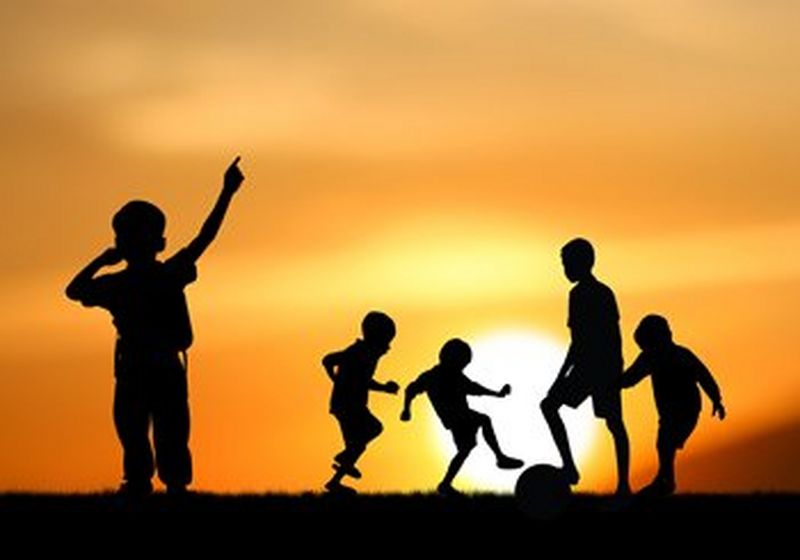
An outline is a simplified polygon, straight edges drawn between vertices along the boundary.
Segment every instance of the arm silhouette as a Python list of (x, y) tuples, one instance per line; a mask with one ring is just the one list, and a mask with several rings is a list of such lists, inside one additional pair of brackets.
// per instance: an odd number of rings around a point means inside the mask
[(390, 394), (396, 394), (399, 390), (399, 385), (394, 381), (389, 381), (385, 383), (381, 383), (373, 379), (369, 383), (369, 390), (373, 391), (389, 393)]
[(722, 397), (719, 387), (708, 368), (702, 362), (699, 358), (696, 358), (696, 374), (698, 382), (703, 390), (712, 402), (713, 406), (712, 411), (712, 416), (718, 416), (720, 420), (724, 420), (726, 415), (726, 411), (722, 403)]
[(341, 357), (343, 356), (343, 352), (335, 352), (327, 354), (323, 359), (322, 364), (326, 373), (331, 380), (331, 381), (335, 381), (336, 377), (338, 373), (338, 367), (341, 362)]
[(411, 418), (411, 405), (414, 399), (426, 390), (424, 374), (408, 385), (405, 391), (404, 404), (401, 416), (401, 421), (409, 421)]
[(629, 368), (625, 370), (619, 382), (620, 388), (629, 388), (634, 386), (644, 379), (649, 373), (644, 356), (640, 354)]
[(244, 176), (238, 166), (241, 157), (237, 156), (225, 172), (222, 190), (214, 206), (203, 224), (199, 233), (189, 244), (186, 249), (192, 261), (197, 261), (215, 238), (220, 228), (234, 194), (236, 193), (244, 180)]
[(92, 282), (95, 276), (103, 267), (115, 265), (122, 261), (122, 257), (117, 249), (112, 247), (105, 250), (81, 270), (66, 287), (66, 294), (68, 298), (80, 302), (85, 305), (91, 305), (90, 296), (90, 291)]
[(511, 386), (507, 383), (498, 391), (493, 390), (485, 387), (476, 382), (469, 380), (467, 387), (467, 394), (478, 396), (491, 396), (503, 398), (511, 393)]

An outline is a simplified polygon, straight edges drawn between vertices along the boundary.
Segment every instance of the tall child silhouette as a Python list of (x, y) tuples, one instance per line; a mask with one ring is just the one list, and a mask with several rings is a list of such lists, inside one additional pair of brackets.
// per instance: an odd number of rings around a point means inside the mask
[(500, 391), (488, 389), (466, 377), (462, 370), (471, 362), (472, 354), (470, 346), (461, 339), (451, 339), (444, 344), (440, 351), (438, 364), (428, 371), (423, 373), (407, 387), (401, 420), (408, 422), (411, 418), (411, 403), (417, 395), (426, 392), (437, 414), (445, 427), (450, 430), (458, 451), (451, 461), (444, 477), (437, 487), (439, 493), (445, 495), (459, 494), (452, 486), (452, 482), (470, 453), (477, 443), (477, 431), (481, 429), (485, 440), (495, 455), (498, 467), (502, 469), (515, 469), (523, 466), (523, 461), (508, 456), (502, 452), (489, 417), (469, 408), (466, 395), (505, 397), (510, 393), (510, 385), (504, 385)]
[[(170, 493), (181, 493), (192, 480), (192, 465), (189, 447), (189, 413), (186, 368), (186, 352), (193, 338), (184, 288), (197, 278), (196, 262), (215, 238), (234, 194), (245, 179), (238, 167), (238, 156), (225, 172), (221, 194), (195, 239), (167, 260), (159, 261), (156, 256), (165, 248), (165, 217), (159, 208), (149, 202), (134, 200), (124, 205), (113, 217), (112, 224), (115, 235), (115, 245), (107, 249), (80, 271), (66, 288), (66, 296), (89, 307), (100, 307), (110, 311), (116, 328), (114, 422), (123, 450), (123, 483), (119, 491), (135, 495), (151, 493), (154, 461), (149, 435), (151, 422), (158, 475)], [(128, 265), (121, 271), (98, 275), (104, 267), (116, 265), (124, 260)]]
[(345, 476), (360, 478), (362, 473), (354, 466), (366, 449), (367, 445), (383, 431), (382, 423), (368, 410), (368, 391), (375, 391), (396, 394), (400, 388), (394, 380), (382, 384), (373, 379), (378, 361), (389, 349), (396, 332), (395, 324), (389, 316), (381, 312), (371, 311), (365, 317), (361, 324), (363, 337), (343, 350), (327, 354), (322, 361), (324, 369), (333, 383), (329, 412), (338, 420), (344, 441), (345, 448), (334, 457), (334, 476), (324, 485), (329, 492), (354, 494), (355, 490), (340, 483)]
[(623, 366), (618, 310), (614, 294), (610, 288), (596, 279), (592, 273), (594, 262), (594, 249), (588, 240), (578, 238), (570, 241), (562, 248), (561, 255), (565, 276), (576, 285), (570, 290), (568, 326), (571, 334), (571, 342), (567, 355), (555, 381), (541, 404), (541, 408), (563, 461), (564, 473), (571, 485), (579, 482), (579, 474), (571, 452), (565, 428), (558, 411), (563, 404), (574, 408), (591, 396), (595, 416), (604, 419), (614, 441), (617, 461), (618, 480), (617, 494), (628, 494), (630, 490), (628, 479), (629, 463), (629, 442), (622, 418), (619, 380)]
[(701, 409), (701, 396), (697, 385), (702, 388), (712, 402), (712, 414), (723, 420), (726, 414), (719, 388), (707, 367), (688, 349), (673, 342), (671, 330), (666, 319), (658, 315), (648, 315), (642, 319), (633, 336), (642, 351), (623, 375), (620, 385), (624, 388), (632, 387), (650, 374), (652, 386), (659, 417), (659, 425), (656, 445), (659, 459), (659, 469), (655, 478), (641, 493), (652, 495), (671, 495), (676, 489), (674, 464), (677, 451), (682, 448), (696, 426)]

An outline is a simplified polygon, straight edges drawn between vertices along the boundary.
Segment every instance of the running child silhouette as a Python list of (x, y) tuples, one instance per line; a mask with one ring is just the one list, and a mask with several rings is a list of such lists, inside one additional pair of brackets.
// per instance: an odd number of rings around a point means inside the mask
[(565, 427), (559, 415), (559, 410), (564, 404), (574, 409), (591, 396), (595, 416), (604, 419), (615, 444), (618, 478), (617, 495), (629, 495), (629, 443), (622, 416), (620, 389), (618, 384), (623, 368), (623, 362), (618, 308), (613, 291), (591, 274), (595, 258), (594, 249), (588, 240), (577, 238), (567, 243), (560, 252), (565, 276), (575, 286), (570, 290), (568, 325), (571, 335), (571, 341), (567, 355), (554, 383), (541, 403), (541, 408), (562, 459), (565, 476), (570, 484), (575, 485), (579, 480), (579, 474), (572, 455)]
[(673, 494), (676, 488), (674, 463), (677, 450), (681, 449), (695, 428), (701, 411), (701, 397), (698, 384), (713, 403), (712, 415), (724, 420), (726, 413), (719, 388), (707, 367), (688, 349), (673, 342), (671, 329), (666, 319), (658, 315), (648, 315), (642, 319), (635, 331), (634, 338), (642, 352), (624, 373), (620, 383), (623, 388), (633, 387), (650, 374), (652, 382), (652, 387), (659, 418), (659, 425), (656, 445), (659, 459), (658, 473), (652, 482), (640, 492), (646, 495), (659, 496)]
[(462, 370), (470, 363), (472, 356), (471, 347), (461, 339), (451, 339), (444, 344), (440, 351), (438, 364), (428, 371), (423, 373), (407, 387), (401, 419), (408, 422), (411, 418), (411, 405), (415, 397), (422, 393), (426, 392), (437, 414), (445, 428), (451, 431), (457, 450), (449, 465), (444, 477), (437, 487), (437, 491), (444, 495), (456, 495), (460, 493), (452, 487), (452, 482), (470, 453), (477, 443), (477, 431), (481, 429), (485, 440), (496, 456), (497, 466), (502, 469), (515, 469), (523, 466), (523, 461), (505, 455), (500, 448), (490, 418), (486, 415), (470, 409), (467, 400), (467, 395), (506, 397), (511, 391), (510, 385), (506, 384), (498, 391), (488, 389), (466, 377)]
[(368, 410), (369, 391), (397, 394), (399, 387), (395, 381), (381, 383), (373, 379), (378, 361), (389, 349), (396, 332), (395, 324), (389, 316), (381, 312), (371, 311), (364, 318), (361, 326), (363, 338), (357, 340), (346, 349), (328, 354), (322, 360), (323, 367), (333, 383), (329, 412), (339, 421), (345, 448), (334, 457), (334, 474), (324, 487), (332, 493), (356, 493), (353, 488), (343, 485), (341, 481), (346, 476), (359, 479), (362, 475), (355, 465), (366, 449), (367, 445), (383, 431), (382, 423)]
[[(165, 216), (158, 207), (146, 201), (134, 200), (124, 205), (112, 218), (116, 244), (104, 251), (79, 272), (66, 288), (67, 297), (89, 307), (102, 307), (110, 312), (117, 331), (115, 354), (115, 388), (113, 414), (116, 430), (123, 449), (123, 482), (119, 491), (133, 495), (147, 495), (153, 490), (151, 481), (156, 465), (158, 475), (169, 493), (183, 493), (192, 480), (192, 462), (189, 447), (189, 415), (186, 352), (192, 343), (193, 335), (184, 288), (197, 279), (196, 262), (215, 238), (231, 201), (244, 179), (237, 157), (225, 172), (222, 190), (217, 201), (198, 234), (188, 245), (163, 262), (156, 257), (165, 248)], [(101, 269), (126, 261), (126, 267), (119, 271), (99, 275)], [(154, 458), (149, 435), (151, 424), (153, 428)]]

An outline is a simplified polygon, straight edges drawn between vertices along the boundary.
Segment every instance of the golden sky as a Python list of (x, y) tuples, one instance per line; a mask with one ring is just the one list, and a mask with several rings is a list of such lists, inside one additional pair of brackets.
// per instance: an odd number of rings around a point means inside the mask
[[(631, 333), (641, 315), (658, 311), (671, 319), (677, 340), (695, 350), (713, 369), (731, 415), (722, 425), (704, 416), (685, 454), (697, 457), (797, 422), (800, 267), (800, 160), (796, 148), (800, 125), (800, 4), (773, 0), (642, 2), (631, 0), (291, 1), (4, 2), (0, 40), (0, 170), (4, 201), (0, 232), (0, 307), (0, 489), (88, 490), (116, 486), (121, 462), (111, 419), (113, 326), (103, 311), (82, 309), (63, 298), (63, 287), (76, 271), (111, 242), (110, 217), (131, 197), (151, 199), (167, 212), (168, 254), (191, 240), (218, 192), (222, 170), (237, 152), (247, 179), (214, 246), (200, 263), (200, 280), (188, 290), (197, 340), (191, 352), (191, 399), (197, 487), (214, 491), (318, 489), (340, 440), (335, 422), (326, 412), (330, 386), (318, 362), (324, 353), (350, 344), (365, 311), (381, 307), (398, 322), (398, 336), (377, 377), (406, 383), (433, 364), (440, 344), (453, 335), (470, 339), (511, 327), (535, 331), (566, 344), (567, 281), (561, 276), (558, 249), (570, 237), (584, 235), (597, 245), (597, 275), (615, 289), (621, 309), (626, 359), (636, 356)], [(400, 400), (378, 395), (372, 401), (387, 430), (364, 457), (362, 489), (404, 491), (434, 486), (448, 455), (432, 443), (429, 411), (423, 404), (413, 425), (399, 424)], [(655, 417), (650, 389), (643, 385), (624, 397), (637, 481), (645, 481), (654, 463)], [(613, 472), (609, 439), (601, 433), (584, 467), (583, 490), (608, 488)], [(769, 487), (773, 465), (767, 459), (729, 484), (739, 490)], [(781, 482), (779, 489), (800, 489), (799, 476)]]

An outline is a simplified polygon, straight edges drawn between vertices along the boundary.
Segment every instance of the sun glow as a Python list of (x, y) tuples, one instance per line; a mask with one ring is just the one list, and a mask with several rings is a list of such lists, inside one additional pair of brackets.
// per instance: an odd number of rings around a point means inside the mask
[[(539, 409), (539, 404), (554, 380), (566, 352), (564, 346), (546, 335), (528, 330), (506, 330), (494, 332), (471, 341), (473, 361), (464, 371), (471, 379), (491, 389), (500, 389), (505, 382), (512, 386), (512, 393), (504, 399), (489, 397), (469, 397), (471, 407), (490, 416), (501, 447), (506, 454), (524, 460), (527, 466), (538, 463), (547, 463), (560, 466), (561, 462), (546, 423)], [(455, 482), (456, 486), (474, 490), (511, 491), (521, 470), (503, 471), (497, 468), (493, 454), (480, 436), (476, 447), (470, 455)], [(591, 406), (588, 401), (577, 409), (562, 408), (562, 416), (565, 422), (574, 454), (579, 465), (590, 448), (595, 436), (596, 424), (593, 420)], [(449, 460), (456, 451), (451, 435), (434, 416), (434, 429), (442, 452)]]

